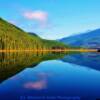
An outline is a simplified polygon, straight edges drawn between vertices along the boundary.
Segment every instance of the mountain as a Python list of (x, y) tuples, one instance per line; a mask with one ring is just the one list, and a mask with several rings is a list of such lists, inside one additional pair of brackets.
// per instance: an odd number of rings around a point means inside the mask
[(64, 44), (57, 41), (45, 40), (41, 38), (37, 35), (35, 33), (33, 34), (34, 33), (29, 33), (24, 31), (18, 27), (6, 21), (1, 18), (0, 19), (0, 50), (6, 50), (4, 49), (9, 50), (23, 50), (27, 49), (26, 50), (30, 49), (34, 50), (41, 49), (50, 49), (54, 46), (65, 47), (67, 46), (65, 45)]
[(64, 38), (59, 40), (59, 41), (64, 43), (67, 44), (78, 47), (86, 47), (90, 48), (91, 47), (96, 48), (100, 48), (100, 29), (95, 29), (97, 30), (90, 31), (76, 35)]
[(32, 32), (28, 32), (30, 35), (40, 38), (37, 34)]

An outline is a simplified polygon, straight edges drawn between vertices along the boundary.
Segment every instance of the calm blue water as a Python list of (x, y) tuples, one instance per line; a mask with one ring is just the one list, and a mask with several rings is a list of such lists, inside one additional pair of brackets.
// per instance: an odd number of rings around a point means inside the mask
[[(91, 55), (83, 54), (74, 54), (70, 55), (66, 55), (62, 58), (44, 61), (43, 61), (35, 66), (36, 67), (27, 67), (13, 75), (12, 73), (11, 76), (7, 77), (7, 76), (2, 78), (3, 75), (5, 74), (10, 75), (5, 72), (2, 74), (0, 74), (1, 75), (0, 80), (1, 78), (0, 89), (0, 100), (96, 100), (96, 98), (100, 98), (100, 63), (99, 59), (100, 60), (97, 54), (92, 56)], [(8, 69), (6, 68), (4, 69), (8, 71)]]

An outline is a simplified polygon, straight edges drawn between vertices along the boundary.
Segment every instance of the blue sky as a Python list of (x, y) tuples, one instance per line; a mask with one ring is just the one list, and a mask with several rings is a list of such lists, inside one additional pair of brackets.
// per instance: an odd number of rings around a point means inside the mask
[(90, 30), (94, 30), (95, 29), (100, 28), (100, 0), (0, 0), (0, 17), (1, 17), (14, 24), (20, 27), (26, 31), (28, 32), (32, 32), (36, 33), (40, 36), (47, 39), (57, 39), (68, 36), (73, 35), (78, 33), (83, 32)]

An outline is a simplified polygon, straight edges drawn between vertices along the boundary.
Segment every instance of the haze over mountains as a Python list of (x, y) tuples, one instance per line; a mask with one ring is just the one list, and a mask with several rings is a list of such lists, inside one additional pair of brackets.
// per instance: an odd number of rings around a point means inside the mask
[(72, 36), (63, 38), (58, 41), (60, 41), (66, 44), (73, 45), (71, 46), (84, 47), (90, 47), (91, 46), (96, 47), (100, 47), (100, 29), (96, 29), (96, 30), (85, 32), (86, 33), (79, 34)]

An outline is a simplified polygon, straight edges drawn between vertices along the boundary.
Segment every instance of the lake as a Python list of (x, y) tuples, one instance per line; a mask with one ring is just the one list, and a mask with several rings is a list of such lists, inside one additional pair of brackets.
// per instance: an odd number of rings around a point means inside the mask
[(16, 52), (18, 53), (0, 53), (0, 100), (95, 100), (99, 98), (100, 98), (100, 54), (98, 53), (63, 53), (51, 52), (53, 53), (42, 52), (38, 53), (38, 52), (33, 53), (31, 52), (24, 52), (26, 53), (20, 52), (22, 53)]

